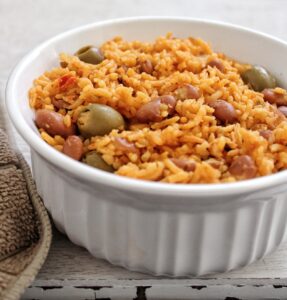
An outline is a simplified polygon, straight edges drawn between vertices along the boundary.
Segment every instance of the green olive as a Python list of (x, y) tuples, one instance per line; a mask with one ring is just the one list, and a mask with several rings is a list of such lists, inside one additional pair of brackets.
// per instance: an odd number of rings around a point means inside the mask
[(90, 104), (81, 111), (78, 118), (77, 123), (80, 132), (83, 137), (88, 138), (94, 136), (102, 136), (109, 133), (114, 129), (123, 129), (125, 124), (124, 120), (121, 114), (111, 107), (106, 105), (100, 104)]
[(100, 154), (95, 151), (88, 152), (85, 156), (82, 161), (88, 165), (94, 167), (108, 172), (112, 172), (114, 171), (113, 167), (107, 164), (102, 158)]
[(276, 87), (276, 79), (264, 68), (260, 66), (253, 66), (252, 68), (247, 70), (241, 74), (242, 80), (243, 78), (244, 83), (249, 84), (253, 90), (260, 92), (266, 88), (272, 88)]
[(75, 54), (81, 61), (91, 64), (97, 64), (101, 63), (104, 59), (104, 56), (100, 49), (95, 47), (91, 45), (87, 45), (89, 46), (85, 46), (79, 49)]

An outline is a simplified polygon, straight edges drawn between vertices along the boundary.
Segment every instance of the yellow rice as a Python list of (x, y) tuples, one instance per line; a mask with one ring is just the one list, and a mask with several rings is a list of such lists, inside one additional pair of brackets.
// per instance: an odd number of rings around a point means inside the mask
[[(111, 106), (123, 115), (130, 123), (125, 131), (114, 130), (106, 136), (96, 136), (84, 141), (85, 151), (97, 150), (106, 162), (114, 167), (116, 174), (135, 178), (172, 183), (212, 183), (237, 181), (228, 171), (233, 160), (240, 155), (248, 155), (252, 157), (257, 167), (257, 176), (262, 176), (277, 172), (287, 167), (287, 121), (272, 105), (263, 100), (263, 95), (250, 89), (243, 82), (239, 74), (249, 66), (233, 61), (222, 54), (213, 52), (210, 46), (202, 40), (193, 38), (180, 39), (168, 34), (164, 37), (159, 37), (152, 43), (145, 43), (137, 41), (129, 42), (117, 37), (104, 43), (101, 47), (106, 59), (96, 66), (82, 62), (75, 56), (64, 53), (60, 54), (60, 61), (65, 63), (67, 67), (58, 67), (46, 72), (33, 82), (34, 84), (29, 93), (30, 104), (35, 110), (43, 108), (57, 111), (65, 116), (63, 121), (68, 127), (72, 122), (76, 123), (80, 110), (89, 103), (101, 103)], [(147, 124), (139, 124), (134, 119), (137, 110), (156, 96), (170, 94), (178, 87), (187, 82), (201, 89), (202, 95), (198, 100), (177, 101), (175, 114), (159, 122)], [(232, 104), (236, 111), (239, 119), (237, 123), (225, 126), (219, 125), (213, 114), (214, 109), (206, 104), (213, 100), (222, 99)], [(187, 172), (175, 165), (170, 158), (188, 158), (196, 163), (195, 171)], [(59, 136), (53, 137), (40, 128), (42, 138), (52, 146), (61, 151), (65, 140)], [(138, 149), (137, 153), (123, 151), (116, 146), (115, 137), (124, 138)], [(65, 91), (59, 90), (59, 78), (68, 74), (76, 78), (75, 84)], [(149, 59), (154, 67), (153, 75), (138, 72), (138, 63)], [(214, 58), (220, 58), (224, 65), (226, 71), (223, 73), (216, 69), (205, 65)], [(257, 131), (268, 129), (273, 131), (273, 142), (265, 140)], [(68, 108), (57, 110), (52, 103), (52, 99), (63, 100), (69, 104)], [(277, 88), (278, 93), (286, 93), (285, 89)]]

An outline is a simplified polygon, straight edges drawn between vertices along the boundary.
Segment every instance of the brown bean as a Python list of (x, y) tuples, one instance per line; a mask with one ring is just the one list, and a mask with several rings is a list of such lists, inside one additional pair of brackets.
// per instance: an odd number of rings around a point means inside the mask
[(44, 129), (47, 133), (53, 136), (58, 135), (63, 136), (61, 137), (66, 137), (75, 133), (75, 126), (73, 125), (69, 127), (66, 127), (63, 120), (63, 116), (60, 114), (56, 112), (44, 109), (41, 109), (36, 111), (36, 115), (35, 120), (37, 127), (40, 128)]
[(162, 118), (162, 116), (160, 114), (160, 103), (161, 103), (159, 98), (156, 99), (151, 101), (141, 106), (136, 113), (136, 117), (138, 121), (143, 123), (160, 121)]
[(238, 119), (236, 111), (233, 106), (233, 105), (223, 100), (217, 100), (215, 101), (210, 103), (209, 105), (214, 108), (214, 115), (217, 119), (226, 123), (235, 123)]
[(260, 130), (259, 132), (260, 136), (261, 136), (267, 140), (268, 140), (270, 139), (272, 135), (272, 131), (270, 130)]
[(169, 95), (164, 95), (159, 97), (161, 104), (164, 104), (168, 106), (168, 114), (172, 114), (174, 112), (176, 104), (176, 100), (173, 96)]
[(72, 158), (76, 160), (80, 160), (82, 158), (83, 152), (83, 143), (80, 137), (79, 137), (75, 135), (70, 135), (66, 140), (63, 146), (63, 153)]
[(287, 106), (282, 106), (278, 107), (278, 109), (286, 118), (287, 116)]
[(272, 104), (275, 104), (281, 106), (287, 105), (287, 95), (285, 95), (277, 93), (272, 89), (265, 89), (262, 91), (264, 98), (264, 100)]
[(175, 97), (180, 100), (191, 99), (198, 99), (201, 95), (200, 90), (196, 87), (190, 84), (184, 84), (184, 85), (180, 87), (175, 90)]
[(117, 148), (118, 149), (125, 152), (130, 152), (137, 153), (138, 151), (138, 150), (133, 143), (128, 142), (126, 139), (117, 137), (115, 139), (115, 144)]
[(160, 106), (163, 104), (167, 105), (167, 110), (168, 114), (172, 114), (174, 112), (176, 103), (176, 99), (172, 96), (168, 95), (163, 95), (141, 106), (138, 110), (135, 117), (136, 117), (138, 121), (143, 123), (152, 122), (156, 122), (160, 121), (164, 118), (161, 114)]
[(219, 59), (214, 59), (210, 61), (207, 65), (211, 66), (212, 67), (216, 67), (219, 71), (223, 72), (225, 71), (225, 67), (221, 60)]
[(52, 104), (58, 109), (60, 109), (64, 108), (64, 109), (68, 108), (68, 107), (70, 104), (61, 99), (57, 99), (53, 98), (52, 100)]
[(238, 157), (234, 160), (229, 168), (229, 172), (234, 176), (239, 179), (248, 179), (253, 178), (255, 177), (257, 172), (257, 168), (255, 164), (253, 158), (248, 155), (243, 155)]
[(60, 65), (62, 68), (66, 68), (68, 65), (68, 63), (64, 61), (62, 61), (61, 60)]
[(194, 161), (187, 159), (182, 159), (174, 158), (169, 159), (178, 167), (184, 170), (185, 171), (190, 172), (194, 171), (196, 167), (196, 163)]
[(144, 72), (148, 74), (152, 74), (153, 70), (153, 66), (151, 61), (147, 59), (146, 61), (145, 59), (145, 61), (141, 63), (140, 67), (140, 71), (143, 72)]

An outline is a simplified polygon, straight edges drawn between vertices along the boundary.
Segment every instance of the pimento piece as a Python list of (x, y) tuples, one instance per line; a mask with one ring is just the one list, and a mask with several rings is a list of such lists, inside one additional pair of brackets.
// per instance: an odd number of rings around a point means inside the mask
[(67, 89), (72, 87), (76, 84), (77, 80), (77, 78), (75, 76), (68, 74), (69, 75), (65, 75), (59, 78), (59, 88), (61, 92), (63, 92), (67, 90)]

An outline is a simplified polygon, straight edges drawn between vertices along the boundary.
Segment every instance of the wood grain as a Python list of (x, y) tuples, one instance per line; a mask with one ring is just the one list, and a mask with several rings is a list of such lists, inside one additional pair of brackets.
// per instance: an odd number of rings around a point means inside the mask
[(37, 279), (37, 283), (41, 283), (41, 285), (48, 285), (51, 278), (59, 282), (64, 278), (69, 278), (69, 282), (61, 282), (61, 286), (73, 282), (73, 286), (85, 282), (95, 286), (102, 285), (116, 285), (120, 283), (128, 284), (132, 282), (136, 282), (141, 285), (150, 285), (154, 280), (158, 280), (162, 284), (173, 284), (177, 283), (188, 284), (203, 284), (207, 281), (214, 284), (219, 282), (223, 284), (225, 283), (232, 284), (263, 284), (267, 282), (270, 284), (278, 284), (287, 285), (287, 246), (283, 245), (273, 253), (267, 256), (263, 259), (244, 268), (226, 273), (206, 276), (194, 279), (174, 279), (166, 277), (156, 277), (151, 275), (135, 272), (131, 272), (121, 267), (113, 266), (104, 260), (96, 259), (87, 253), (85, 249), (73, 244), (63, 235), (56, 230), (54, 233), (54, 241), (47, 260)]
[[(36, 1), (32, 0), (0, 0), (0, 127), (4, 127), (9, 133), (10, 139), (30, 163), (30, 155), (29, 148), (12, 127), (8, 120), (4, 104), (4, 93), (7, 78), (16, 62), (33, 47), (48, 38), (65, 30), (84, 24), (106, 19), (142, 15), (163, 15), (184, 16), (219, 20), (233, 23), (259, 30), (278, 37), (287, 40), (287, 0), (243, 0), (239, 1), (221, 0), (210, 1), (206, 0), (195, 1), (179, 0), (175, 1), (169, 0), (148, 1), (138, 0), (94, 0), (76, 1), (62, 0), (55, 1), (41, 0)], [(26, 293), (24, 298), (51, 299), (89, 299), (109, 297), (116, 299), (134, 299), (136, 295), (144, 295), (149, 299), (167, 298), (172, 295), (170, 299), (188, 299), (191, 295), (199, 299), (219, 299), (215, 297), (244, 295), (249, 299), (257, 299), (261, 294), (260, 299), (281, 298), (286, 295), (287, 277), (287, 245), (283, 245), (275, 252), (264, 259), (245, 268), (224, 274), (220, 274), (194, 279), (184, 279), (156, 278), (152, 276), (128, 271), (122, 268), (113, 266), (102, 260), (94, 258), (84, 249), (72, 244), (66, 237), (55, 231), (54, 241), (48, 259), (32, 286)], [(193, 286), (202, 286), (207, 288), (197, 289), (186, 288)], [(139, 288), (151, 285), (152, 289)], [(241, 285), (247, 289), (240, 290)]]

